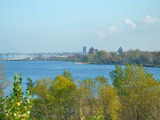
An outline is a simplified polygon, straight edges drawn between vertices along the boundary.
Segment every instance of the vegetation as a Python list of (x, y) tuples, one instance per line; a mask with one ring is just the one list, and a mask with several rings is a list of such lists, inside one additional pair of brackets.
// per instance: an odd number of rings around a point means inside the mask
[(10, 81), (7, 79), (6, 79), (4, 71), (4, 68), (1, 64), (0, 67), (0, 96), (1, 98), (4, 94), (4, 90), (7, 86), (8, 87), (9, 84), (10, 86)]
[(33, 99), (30, 95), (28, 90), (26, 93), (26, 97), (24, 97), (24, 93), (22, 92), (23, 88), (21, 85), (22, 81), (22, 77), (21, 77), (16, 74), (15, 73), (14, 82), (13, 92), (12, 90), (10, 96), (6, 96), (5, 98), (1, 98), (0, 101), (0, 119), (3, 120), (26, 120), (30, 119), (30, 112), (33, 105)]
[(114, 53), (116, 52), (107, 53), (106, 51), (102, 50), (98, 51), (98, 53), (94, 54), (90, 54), (84, 55), (80, 57), (81, 56), (76, 57), (76, 56), (69, 58), (71, 57), (65, 58), (61, 58), (61, 60), (68, 61), (72, 61), (88, 63), (93, 64), (120, 64), (118, 65), (127, 64), (125, 63), (133, 64), (135, 63), (139, 65), (150, 66), (160, 67), (160, 52), (143, 52), (137, 49), (135, 50), (129, 50), (123, 53)]
[[(92, 80), (87, 77), (84, 81), (78, 80), (78, 83), (76, 84), (70, 72), (64, 71), (61, 75), (57, 75), (55, 79), (46, 78), (37, 80), (35, 84), (33, 83), (32, 79), (28, 78), (27, 86), (27, 90), (26, 97), (23, 97), (22, 86), (21, 87), (22, 78), (16, 74), (15, 77), (13, 92), (11, 92), (11, 95), (1, 99), (0, 104), (0, 115), (1, 119), (15, 119), (19, 120), (23, 119), (46, 120), (159, 120), (160, 116), (160, 82), (154, 78), (152, 74), (148, 73), (147, 70), (142, 67), (135, 64), (127, 64), (123, 67), (119, 65), (115, 66), (115, 70), (111, 71), (110, 76), (114, 84), (109, 84), (107, 79), (103, 76), (98, 76)], [(35, 95), (34, 100), (32, 93)]]
[(67, 61), (80, 62), (92, 64), (113, 64), (124, 65), (128, 63), (131, 64), (137, 63), (136, 64), (145, 66), (160, 67), (160, 52), (143, 52), (138, 49), (135, 50), (129, 50), (125, 52), (119, 53), (113, 52), (107, 53), (106, 51), (102, 50), (99, 51), (95, 54), (91, 54), (75, 56), (71, 56), (66, 58), (54, 58), (53, 60)]
[(159, 110), (160, 104), (160, 95), (159, 97), (160, 91), (160, 83), (159, 81), (154, 79), (152, 74), (148, 73), (141, 65), (140, 67), (135, 64), (131, 65), (126, 64), (124, 69), (123, 70), (121, 66), (116, 66), (116, 70), (112, 71), (110, 75), (113, 81), (113, 84), (115, 88), (117, 88), (119, 97), (122, 105), (121, 119), (126, 120), (158, 120), (160, 117), (160, 108)]

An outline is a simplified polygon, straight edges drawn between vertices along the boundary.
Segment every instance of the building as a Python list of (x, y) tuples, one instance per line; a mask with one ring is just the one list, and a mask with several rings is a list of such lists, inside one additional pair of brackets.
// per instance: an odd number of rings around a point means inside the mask
[(98, 49), (95, 49), (95, 53), (97, 54), (98, 53)]
[(95, 54), (95, 50), (92, 46), (89, 50), (89, 54)]
[(122, 54), (123, 52), (123, 51), (122, 47), (120, 47), (117, 52), (117, 53)]
[(85, 46), (83, 46), (83, 54), (87, 54), (87, 47)]

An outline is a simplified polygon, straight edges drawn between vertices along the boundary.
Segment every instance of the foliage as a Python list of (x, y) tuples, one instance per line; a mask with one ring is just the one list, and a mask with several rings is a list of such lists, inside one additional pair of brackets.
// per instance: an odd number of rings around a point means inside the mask
[[(77, 102), (79, 113), (79, 118), (88, 119), (106, 119), (110, 120), (111, 119), (115, 120), (119, 117), (118, 113), (119, 114), (121, 106), (119, 99), (117, 95), (117, 91), (110, 85), (108, 83), (107, 78), (106, 78), (102, 76), (97, 76), (94, 80), (88, 79), (81, 81), (79, 79), (78, 94), (78, 104)], [(103, 111), (103, 114), (99, 115), (95, 115), (95, 112), (93, 111)], [(91, 117), (88, 117), (89, 116)]]
[(106, 51), (102, 50), (98, 51), (98, 53), (96, 54), (92, 54), (84, 55), (80, 58), (77, 58), (77, 61), (85, 62), (89, 63), (106, 64), (124, 64), (129, 63), (127, 64), (132, 64), (137, 63), (135, 64), (141, 65), (141, 64), (145, 66), (153, 66), (160, 67), (160, 52), (152, 52), (144, 51), (146, 52), (141, 51), (138, 49), (134, 50), (129, 50), (125, 52), (118, 54), (120, 53), (113, 52), (107, 53)]
[[(9, 97), (1, 98), (0, 105), (0, 119), (19, 119), (17, 120), (25, 119), (50, 120), (54, 119), (61, 120), (76, 120), (80, 119), (85, 120), (121, 120), (119, 119), (128, 120), (159, 120), (160, 116), (160, 82), (154, 79), (152, 74), (148, 73), (144, 67), (133, 64), (127, 64), (124, 66), (115, 65), (115, 69), (110, 74), (111, 79), (113, 80), (113, 85), (109, 84), (107, 79), (103, 76), (98, 76), (92, 80), (93, 79), (86, 78), (84, 81), (78, 80), (78, 84), (75, 84), (74, 80), (71, 73), (65, 70), (61, 75), (57, 75), (55, 79), (46, 78), (37, 80), (35, 87), (32, 80), (28, 78), (27, 88), (28, 90), (24, 99), (24, 95), (21, 84), (22, 82), (22, 78), (16, 74), (15, 78), (13, 91)], [(33, 101), (33, 97), (32, 92), (29, 92), (29, 90), (34, 91), (35, 97)], [(34, 106), (32, 105), (34, 101)]]
[(80, 119), (83, 120), (105, 120), (105, 117), (103, 116), (103, 112), (101, 112), (97, 111), (99, 112), (95, 111), (96, 112), (92, 115), (88, 117), (84, 117)]
[[(159, 119), (160, 114), (160, 110), (159, 108), (160, 106), (159, 101), (160, 103), (160, 98), (158, 94), (160, 90), (158, 87), (159, 85), (160, 87), (160, 82), (154, 79), (152, 74), (148, 73), (146, 69), (145, 69), (141, 66), (135, 65), (137, 64), (131, 64), (133, 65), (126, 64), (123, 70), (122, 66), (116, 66), (116, 70), (112, 71), (110, 75), (113, 81), (113, 85), (117, 88), (118, 92), (118, 96), (120, 97), (121, 103), (123, 107), (122, 108), (122, 112), (121, 116), (124, 120), (128, 120), (128, 119), (132, 120), (139, 119), (146, 119), (150, 120), (155, 119)], [(153, 112), (154, 109), (154, 114)]]
[(57, 115), (59, 119), (65, 119), (70, 118), (70, 115), (73, 114), (75, 105), (74, 104), (75, 100), (76, 84), (72, 81), (71, 81), (65, 77), (63, 76), (57, 76), (55, 80), (55, 82), (50, 88), (50, 94), (49, 98), (52, 103), (57, 109), (55, 109), (56, 115)]
[(0, 96), (1, 98), (4, 94), (4, 89), (9, 86), (11, 82), (6, 78), (4, 71), (4, 68), (1, 64), (0, 67)]
[(35, 118), (39, 119), (37, 120), (42, 119), (49, 119), (47, 120), (51, 119), (51, 116), (54, 109), (54, 106), (52, 109), (52, 105), (51, 107), (48, 100), (48, 97), (46, 96), (48, 96), (50, 92), (49, 89), (52, 84), (53, 84), (53, 80), (47, 77), (47, 78), (42, 79), (38, 79), (36, 82), (36, 86), (33, 89), (33, 91), (36, 97), (34, 100), (34, 105), (31, 111), (31, 115)]
[(71, 115), (73, 115), (74, 112), (75, 114), (76, 88), (76, 83), (75, 85), (74, 80), (72, 77), (71, 73), (64, 70), (64, 74), (63, 72), (62, 75), (57, 75), (55, 79), (56, 80), (53, 80), (49, 78), (42, 79), (37, 80), (37, 83), (34, 89), (34, 93), (39, 97), (36, 99), (35, 100), (35, 105), (33, 111), (35, 112), (32, 112), (35, 117), (39, 119), (70, 119)]
[(98, 50), (97, 56), (99, 60), (99, 63), (105, 63), (108, 57), (108, 53), (106, 51), (102, 50), (100, 50), (99, 52)]
[(121, 104), (117, 95), (117, 91), (110, 85), (106, 86), (102, 86), (99, 88), (100, 100), (102, 105), (102, 109), (104, 112), (105, 119), (112, 120), (117, 120), (119, 117), (120, 110), (121, 108)]
[(35, 84), (29, 76), (27, 79), (28, 82), (26, 83), (27, 87), (27, 92), (29, 89), (30, 94), (34, 95), (33, 94), (33, 88)]
[(139, 58), (140, 54), (140, 50), (136, 49), (137, 50), (130, 50), (126, 52), (125, 57), (125, 62), (131, 64), (131, 63), (135, 63), (136, 62), (137, 64), (137, 59)]
[(33, 105), (33, 99), (28, 90), (26, 93), (26, 97), (24, 97), (24, 93), (22, 92), (23, 88), (21, 85), (22, 81), (22, 77), (19, 77), (22, 75), (19, 75), (16, 73), (14, 78), (13, 91), (12, 90), (10, 96), (4, 97), (6, 98), (1, 98), (0, 105), (1, 111), (0, 109), (1, 115), (0, 113), (0, 118), (6, 120), (4, 119), (15, 120), (26, 120), (30, 119), (30, 111)]
[(93, 105), (95, 105), (94, 101), (95, 103), (93, 91), (94, 85), (91, 79), (86, 78), (84, 81), (80, 81), (79, 79), (79, 83), (77, 93), (77, 104), (78, 114), (79, 112), (78, 117), (81, 118), (84, 116), (86, 117), (86, 116), (94, 114), (93, 113), (93, 111), (95, 106)]

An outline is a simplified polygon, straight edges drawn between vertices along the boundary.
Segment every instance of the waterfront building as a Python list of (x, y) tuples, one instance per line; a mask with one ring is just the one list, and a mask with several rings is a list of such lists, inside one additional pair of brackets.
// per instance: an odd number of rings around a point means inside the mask
[(95, 49), (95, 53), (97, 54), (98, 53), (98, 49)]
[(87, 47), (85, 46), (83, 46), (83, 54), (87, 54)]
[(89, 54), (95, 54), (95, 50), (92, 46), (89, 50)]
[(117, 53), (122, 54), (123, 52), (123, 51), (122, 47), (120, 47), (117, 52)]

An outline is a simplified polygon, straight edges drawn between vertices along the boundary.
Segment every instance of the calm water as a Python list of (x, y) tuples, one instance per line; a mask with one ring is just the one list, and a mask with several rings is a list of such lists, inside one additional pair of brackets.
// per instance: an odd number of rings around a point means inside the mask
[[(92, 79), (97, 76), (100, 75), (102, 75), (108, 78), (110, 84), (111, 83), (112, 83), (109, 77), (109, 73), (115, 68), (114, 65), (104, 65), (86, 64), (74, 64), (74, 62), (69, 62), (51, 61), (2, 61), (0, 62), (5, 68), (6, 77), (10, 80), (13, 81), (14, 74), (17, 72), (22, 74), (23, 81), (22, 85), (26, 88), (26, 86), (25, 84), (28, 77), (29, 77), (34, 81), (36, 81), (38, 79), (44, 78), (48, 76), (49, 77), (54, 79), (58, 74), (61, 75), (65, 68), (68, 72), (69, 70), (72, 74), (72, 76), (75, 80), (76, 83), (79, 80), (77, 79), (83, 80), (88, 77), (88, 78)], [(153, 74), (156, 79), (160, 79), (160, 68), (156, 68), (148, 67), (148, 72)]]

